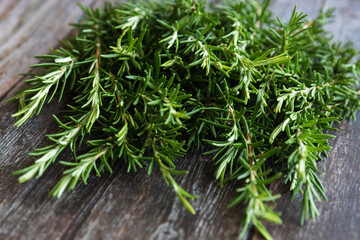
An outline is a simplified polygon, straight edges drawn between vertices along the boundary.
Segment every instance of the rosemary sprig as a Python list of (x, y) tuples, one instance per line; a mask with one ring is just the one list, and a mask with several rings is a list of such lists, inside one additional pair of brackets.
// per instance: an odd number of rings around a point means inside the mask
[(105, 170), (112, 172), (114, 161), (123, 161), (128, 167), (128, 171), (135, 171), (146, 166), (150, 175), (157, 166), (167, 184), (173, 187), (174, 191), (186, 208), (194, 215), (195, 211), (189, 201), (198, 198), (187, 192), (175, 182), (173, 175), (188, 172), (176, 170), (176, 161), (192, 149), (210, 145), (210, 150), (204, 154), (211, 154), (217, 168), (214, 174), (221, 187), (229, 181), (241, 181), (242, 187), (237, 189), (238, 195), (228, 207), (243, 203), (246, 207), (241, 238), (252, 224), (267, 240), (272, 238), (261, 222), (263, 220), (281, 224), (280, 214), (272, 210), (271, 203), (281, 196), (272, 194), (268, 189), (269, 184), (279, 179), (284, 179), (293, 195), (303, 194), (301, 224), (310, 216), (314, 219), (319, 213), (315, 202), (326, 198), (324, 189), (317, 175), (321, 174), (316, 165), (330, 149), (328, 139), (334, 137), (325, 131), (334, 130), (332, 123), (348, 117), (354, 117), (360, 106), (358, 84), (359, 62), (352, 61), (358, 53), (349, 45), (333, 44), (330, 35), (322, 28), (327, 19), (332, 17), (333, 11), (321, 12), (318, 18), (311, 21), (302, 13), (298, 13), (294, 7), (292, 16), (288, 22), (273, 18), (268, 8), (270, 1), (229, 1), (222, 6), (208, 6), (205, 1), (181, 0), (148, 0), (135, 3), (108, 4), (101, 10), (81, 6), (86, 15), (73, 26), (78, 30), (78, 35), (62, 43), (62, 47), (44, 56), (40, 56), (41, 62), (33, 67), (41, 67), (44, 71), (43, 75), (39, 74), (28, 80), (31, 86), (15, 97), (20, 100), (21, 109), (12, 116), (21, 118), (14, 124), (19, 126), (41, 109), (45, 101), (50, 101), (55, 94), (73, 96), (68, 110), (59, 119), (55, 117), (62, 131), (48, 136), (55, 144), (35, 150), (34, 155), (41, 156), (33, 165), (17, 172), (20, 183), (41, 175), (65, 148), (69, 147), (74, 154), (74, 160), (59, 161), (68, 167), (63, 177), (50, 193), (58, 198), (67, 190), (73, 189), (80, 179), (86, 184), (92, 171), (99, 177)]

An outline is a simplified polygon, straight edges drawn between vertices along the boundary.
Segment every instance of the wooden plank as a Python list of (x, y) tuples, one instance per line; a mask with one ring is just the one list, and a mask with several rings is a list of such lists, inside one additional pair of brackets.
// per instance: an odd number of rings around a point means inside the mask
[[(360, 174), (360, 166), (359, 162), (360, 150), (358, 146), (360, 141), (360, 122), (347, 120), (338, 125), (339, 130), (336, 134), (337, 138), (330, 143), (334, 147), (325, 161), (319, 164), (319, 169), (325, 173), (320, 177), (323, 183), (328, 198), (328, 202), (322, 202), (317, 204), (321, 215), (314, 221), (307, 220), (304, 226), (300, 226), (301, 196), (296, 197), (292, 203), (290, 200), (290, 195), (288, 192), (288, 186), (284, 186), (281, 182), (272, 186), (271, 190), (282, 194), (282, 198), (276, 201), (275, 209), (282, 212), (282, 220), (285, 222), (281, 225), (274, 225), (266, 224), (270, 232), (274, 239), (311, 240), (325, 239), (332, 240), (355, 240), (360, 238)], [(251, 239), (255, 240), (259, 240), (263, 238), (257, 234)]]
[[(178, 169), (191, 169), (189, 175), (177, 177), (182, 187), (202, 198), (193, 202), (198, 215), (193, 216), (185, 210), (170, 188), (166, 187), (159, 172), (155, 172), (149, 177), (144, 169), (136, 173), (126, 173), (120, 162), (115, 168), (114, 175), (105, 174), (102, 178), (92, 177), (87, 186), (80, 184), (75, 190), (59, 199), (47, 198), (47, 193), (61, 177), (63, 169), (60, 165), (51, 166), (41, 179), (18, 185), (16, 177), (11, 176), (12, 172), (27, 166), (35, 160), (26, 155), (35, 148), (43, 146), (50, 142), (43, 140), (43, 134), (56, 131), (56, 126), (51, 119), (52, 112), (56, 114), (65, 106), (53, 104), (45, 107), (40, 116), (31, 120), (19, 128), (13, 127), (14, 120), (9, 117), (17, 108), (16, 104), (2, 102), (0, 109), (0, 239), (236, 239), (243, 210), (241, 206), (228, 210), (225, 206), (235, 197), (236, 182), (230, 183), (220, 190), (213, 176), (214, 168), (208, 158), (200, 156), (201, 152), (196, 152), (179, 161)], [(284, 223), (280, 226), (267, 225), (274, 239), (358, 239), (360, 235), (359, 192), (360, 178), (355, 176), (360, 170), (356, 157), (360, 155), (357, 146), (360, 138), (356, 135), (360, 127), (359, 122), (346, 121), (340, 125), (339, 137), (333, 142), (334, 149), (329, 158), (321, 166), (326, 174), (322, 177), (330, 202), (319, 204), (322, 215), (314, 222), (309, 222), (302, 228), (299, 223), (300, 197), (291, 203), (285, 187), (278, 184), (271, 187), (274, 191), (285, 193), (282, 199), (276, 202), (276, 208), (282, 211)], [(56, 39), (65, 37), (70, 30), (64, 22), (75, 21), (81, 14), (72, 0), (54, 1), (0, 0), (0, 29), (11, 32), (0, 36), (0, 52), (19, 51), (6, 61), (0, 58), (0, 99), (20, 78), (15, 74), (24, 71), (28, 65), (34, 63), (33, 55), (45, 53), (48, 46), (56, 46)], [(347, 0), (340, 3), (340, 11), (342, 24), (349, 21), (351, 26), (334, 26), (337, 38), (344, 37), (350, 30), (357, 34), (350, 36), (354, 41), (358, 40), (359, 27), (352, 19), (357, 16), (360, 5), (354, 1)], [(337, 1), (314, 1), (304, 0), (299, 3), (298, 9), (308, 11), (314, 16), (322, 5), (331, 6)], [(278, 14), (289, 14), (289, 5), (294, 5), (295, 1), (277, 0), (272, 8)], [(246, 238), (261, 239), (258, 235), (250, 231)], [(65, 160), (71, 158), (70, 152), (65, 152), (59, 158)], [(83, 0), (84, 4), (104, 2), (100, 0)], [(15, 36), (12, 43), (9, 37), (2, 36)], [(41, 25), (37, 27), (33, 26), (36, 22)]]
[[(16, 103), (2, 103), (0, 106), (0, 114), (1, 118), (0, 131), (1, 140), (0, 147), (0, 192), (0, 239), (54, 239), (61, 236), (72, 224), (74, 220), (96, 201), (114, 177), (108, 175), (101, 179), (95, 178), (90, 181), (88, 186), (81, 186), (75, 190), (75, 192), (59, 200), (48, 196), (49, 191), (61, 177), (64, 168), (56, 163), (49, 168), (41, 179), (33, 180), (20, 185), (17, 181), (17, 177), (11, 175), (12, 172), (30, 165), (34, 160), (34, 158), (28, 157), (27, 153), (31, 152), (34, 148), (43, 146), (49, 143), (49, 141), (44, 141), (44, 134), (51, 133), (57, 128), (53, 121), (51, 121), (51, 114), (57, 114), (64, 106), (53, 104), (45, 107), (41, 115), (35, 119), (32, 119), (20, 127), (13, 127), (14, 120), (10, 116), (11, 112), (16, 108)], [(66, 160), (73, 157), (69, 151), (68, 151), (59, 156), (59, 159)]]
[(45, 1), (41, 0), (0, 0), (0, 51), (1, 55), (0, 60), (0, 99), (21, 79), (18, 74), (23, 73), (28, 71), (28, 66), (37, 62), (34, 58), (35, 55), (43, 54), (47, 52), (49, 46), (55, 47), (58, 43), (58, 39), (62, 39), (70, 32), (71, 28), (68, 23), (77, 21), (82, 14), (82, 10), (75, 4), (78, 2), (87, 5), (97, 6), (103, 4), (106, 0), (83, 0), (79, 1), (65, 0), (60, 1), (56, 0), (49, 0)]

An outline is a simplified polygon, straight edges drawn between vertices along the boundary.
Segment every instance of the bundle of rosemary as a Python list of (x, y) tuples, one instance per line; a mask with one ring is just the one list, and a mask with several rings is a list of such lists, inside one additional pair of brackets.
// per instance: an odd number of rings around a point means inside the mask
[(131, 172), (146, 166), (149, 174), (158, 167), (167, 185), (171, 185), (184, 206), (192, 213), (196, 212), (188, 201), (197, 198), (178, 186), (172, 175), (187, 173), (175, 169), (177, 159), (196, 148), (207, 147), (217, 167), (215, 175), (221, 186), (228, 181), (241, 181), (242, 187), (237, 189), (238, 197), (229, 205), (246, 204), (241, 238), (252, 224), (267, 239), (272, 239), (259, 219), (281, 224), (280, 216), (267, 204), (280, 196), (272, 195), (266, 186), (281, 176), (293, 194), (304, 194), (300, 221), (320, 214), (314, 203), (326, 198), (316, 165), (331, 148), (327, 139), (336, 137), (326, 131), (333, 130), (332, 123), (347, 117), (354, 117), (360, 105), (357, 74), (360, 65), (351, 61), (358, 52), (349, 45), (332, 44), (330, 35), (322, 28), (334, 11), (321, 12), (315, 20), (307, 22), (305, 15), (294, 10), (289, 22), (273, 19), (268, 8), (270, 0), (259, 3), (252, 0), (230, 1), (222, 6), (215, 6), (200, 0), (145, 0), (134, 3), (106, 4), (103, 10), (81, 7), (86, 15), (74, 25), (78, 34), (47, 55), (38, 56), (40, 63), (30, 67), (43, 69), (44, 73), (27, 80), (30, 86), (14, 98), (20, 100), (20, 110), (12, 116), (19, 118), (15, 124), (19, 126), (31, 117), (39, 113), (45, 101), (50, 102), (56, 94), (60, 100), (65, 93), (71, 100), (61, 118), (54, 116), (61, 130), (48, 136), (54, 144), (36, 150), (31, 154), (38, 157), (34, 164), (15, 173), (21, 175), (18, 181), (23, 182), (42, 175), (64, 149), (69, 148), (74, 154), (74, 159), (60, 162), (68, 167), (59, 183), (52, 189), (51, 194), (60, 198), (64, 191), (73, 189), (80, 179), (86, 184), (91, 173), (99, 176), (105, 171), (111, 172), (114, 162), (123, 161)]

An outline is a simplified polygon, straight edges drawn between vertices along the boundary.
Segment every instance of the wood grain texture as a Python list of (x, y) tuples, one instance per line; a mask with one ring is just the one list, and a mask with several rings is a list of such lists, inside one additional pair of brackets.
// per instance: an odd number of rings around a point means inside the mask
[[(307, 221), (302, 227), (300, 224), (301, 196), (297, 196), (292, 203), (290, 200), (290, 195), (287, 190), (286, 186), (279, 182), (271, 186), (271, 190), (278, 192), (282, 194), (282, 198), (277, 201), (275, 209), (282, 212), (282, 219), (285, 224), (276, 226), (265, 224), (269, 229), (272, 236), (276, 239), (308, 240), (327, 239), (332, 239), (336, 240), (341, 239), (360, 239), (360, 162), (359, 164), (360, 148), (358, 147), (360, 140), (360, 123), (347, 120), (336, 126), (339, 130), (336, 134), (337, 138), (330, 142), (333, 148), (325, 161), (319, 164), (319, 170), (325, 172), (321, 178), (328, 198), (328, 202), (322, 202), (317, 205), (321, 214), (315, 221)], [(263, 238), (257, 234), (251, 239), (255, 240), (259, 240)]]
[(77, 6), (77, 2), (87, 5), (96, 6), (103, 4), (106, 0), (82, 0), (78, 1), (68, 0), (8, 0), (0, 0), (0, 72), (0, 96), (2, 96), (8, 91), (21, 79), (18, 74), (28, 71), (28, 66), (37, 62), (34, 56), (48, 52), (48, 47), (54, 47), (58, 44), (58, 39), (63, 39), (70, 32), (71, 28), (68, 23), (77, 21), (82, 14), (81, 9)]
[[(244, 209), (240, 206), (228, 210), (225, 206), (235, 197), (236, 182), (230, 183), (220, 190), (213, 176), (214, 168), (209, 158), (201, 156), (201, 151), (189, 154), (184, 158), (179, 160), (178, 169), (192, 169), (188, 175), (176, 177), (178, 181), (186, 190), (201, 197), (193, 203), (197, 213), (194, 217), (185, 210), (171, 189), (165, 186), (160, 173), (156, 171), (149, 177), (144, 169), (134, 173), (127, 173), (121, 162), (116, 166), (112, 175), (106, 174), (100, 178), (92, 177), (87, 186), (79, 184), (75, 190), (58, 199), (47, 197), (49, 191), (61, 177), (64, 167), (56, 164), (49, 168), (42, 178), (18, 185), (17, 178), (11, 175), (12, 172), (30, 165), (34, 159), (26, 155), (37, 147), (45, 146), (48, 142), (42, 135), (58, 131), (51, 115), (58, 114), (65, 104), (53, 104), (45, 107), (40, 115), (18, 128), (13, 126), (14, 120), (9, 116), (17, 110), (17, 104), (0, 101), (0, 239), (187, 239), (236, 239), (240, 230), (239, 223)], [(275, 239), (322, 239), (335, 240), (360, 238), (360, 190), (360, 165), (357, 159), (360, 155), (358, 147), (360, 126), (360, 122), (344, 121), (339, 125), (340, 131), (336, 133), (337, 137), (332, 143), (334, 147), (328, 159), (319, 165), (326, 174), (322, 177), (329, 201), (318, 205), (322, 215), (314, 222), (307, 222), (303, 228), (299, 224), (301, 201), (299, 196), (291, 203), (286, 188), (281, 181), (271, 186), (272, 191), (283, 193), (283, 198), (276, 202), (276, 209), (282, 211), (283, 226), (266, 225)], [(30, 0), (0, 0), (0, 99), (12, 96), (18, 87), (14, 87), (22, 78), (16, 74), (26, 71), (29, 64), (37, 63), (33, 55), (46, 53), (48, 46), (56, 47), (58, 39), (64, 39), (71, 29), (66, 23), (76, 21), (82, 13), (73, 0)], [(353, 40), (360, 49), (360, 25), (356, 24), (360, 13), (360, 2), (353, 0), (338, 1), (334, 0), (277, 0), (273, 2), (272, 10), (284, 19), (289, 19), (292, 7), (298, 2), (298, 10), (309, 12), (311, 16), (316, 16), (321, 7), (339, 6), (337, 21), (327, 27), (335, 31), (336, 40)], [(58, 159), (65, 160), (73, 157), (68, 150), (60, 155)], [(102, 4), (104, 0), (82, 0), (83, 4)], [(245, 239), (261, 239), (258, 234), (250, 231)]]

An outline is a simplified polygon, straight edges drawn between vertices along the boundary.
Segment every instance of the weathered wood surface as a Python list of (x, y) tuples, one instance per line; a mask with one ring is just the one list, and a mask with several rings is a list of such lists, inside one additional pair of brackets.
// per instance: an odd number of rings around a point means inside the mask
[[(76, 21), (82, 14), (73, 0), (30, 0), (0, 0), (0, 100), (0, 181), (0, 239), (237, 239), (242, 210), (240, 206), (229, 210), (225, 207), (235, 195), (236, 183), (231, 183), (219, 190), (217, 182), (213, 180), (214, 167), (209, 159), (201, 156), (200, 152), (190, 154), (179, 162), (178, 169), (191, 169), (190, 174), (177, 178), (183, 187), (202, 198), (193, 202), (197, 215), (193, 216), (184, 209), (170, 188), (166, 187), (159, 172), (154, 172), (152, 176), (147, 176), (146, 171), (142, 170), (136, 173), (127, 173), (121, 163), (115, 167), (114, 175), (106, 174), (100, 178), (91, 178), (87, 186), (81, 184), (73, 191), (58, 199), (51, 198), (47, 196), (49, 190), (61, 177), (63, 169), (60, 165), (51, 166), (42, 178), (22, 184), (17, 184), (17, 178), (11, 175), (13, 171), (30, 165), (34, 159), (26, 155), (34, 149), (46, 145), (43, 134), (56, 132), (56, 126), (51, 119), (51, 114), (59, 112), (62, 106), (54, 105), (46, 106), (39, 117), (32, 119), (19, 128), (13, 126), (14, 120), (9, 116), (18, 109), (16, 103), (7, 103), (3, 100), (13, 95), (21, 78), (17, 73), (27, 71), (27, 66), (36, 62), (33, 55), (46, 53), (48, 46), (56, 46), (57, 39), (65, 38), (71, 30), (66, 23)], [(359, 141), (360, 122), (344, 121), (339, 126), (340, 130), (332, 144), (334, 148), (327, 160), (319, 165), (326, 175), (322, 176), (329, 202), (319, 204), (322, 215), (314, 222), (308, 221), (302, 228), (299, 223), (300, 197), (291, 202), (284, 186), (280, 183), (270, 186), (274, 191), (283, 193), (283, 198), (276, 203), (276, 209), (283, 212), (282, 218), (285, 222), (281, 226), (267, 225), (274, 239), (360, 239), (360, 165), (357, 159), (360, 155), (360, 151), (357, 146)], [(356, 0), (336, 1), (298, 0), (298, 8), (315, 16), (321, 6), (339, 6), (337, 21), (327, 28), (334, 30), (336, 40), (353, 40), (359, 49), (360, 27), (356, 22), (360, 15), (360, 2)], [(279, 15), (288, 18), (292, 8), (296, 1), (276, 0), (272, 8)], [(102, 4), (104, 0), (82, 0), (83, 4)], [(250, 231), (246, 239), (261, 239), (256, 233)], [(65, 152), (58, 157), (64, 160), (72, 157), (70, 152)]]
[(17, 74), (27, 71), (29, 65), (36, 63), (34, 56), (47, 52), (49, 47), (55, 47), (59, 39), (64, 38), (69, 32), (71, 28), (68, 23), (77, 21), (82, 12), (76, 3), (80, 2), (85, 5), (97, 6), (103, 4), (104, 0), (82, 0), (78, 1), (38, 0), (0, 0), (0, 71), (0, 96), (2, 96), (14, 86), (20, 79)]

